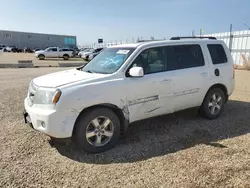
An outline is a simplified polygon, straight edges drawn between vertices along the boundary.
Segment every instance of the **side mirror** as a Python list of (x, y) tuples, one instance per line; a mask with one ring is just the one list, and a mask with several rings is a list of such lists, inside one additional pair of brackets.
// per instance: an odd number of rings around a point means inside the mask
[(142, 67), (132, 67), (129, 71), (129, 75), (133, 77), (143, 77), (144, 75), (144, 71)]

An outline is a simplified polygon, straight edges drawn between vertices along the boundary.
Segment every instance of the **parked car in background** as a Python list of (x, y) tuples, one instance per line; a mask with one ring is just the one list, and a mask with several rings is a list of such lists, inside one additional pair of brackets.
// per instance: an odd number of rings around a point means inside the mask
[(16, 47), (12, 47), (11, 52), (17, 53), (20, 52), (20, 49)]
[(6, 49), (6, 52), (12, 52), (12, 49), (17, 47), (13, 46), (8, 46), (4, 49)]
[(2, 47), (0, 47), (0, 53), (4, 52), (4, 48)]
[(72, 57), (73, 57), (77, 56), (78, 52), (78, 49), (72, 48), (63, 48), (65, 49), (69, 49), (67, 50), (72, 51)]
[(34, 53), (34, 51), (30, 48), (25, 47), (23, 51), (25, 52), (23, 53)]
[(39, 48), (35, 48), (34, 51), (34, 52), (43, 50)]
[(104, 50), (104, 48), (100, 51), (89, 54), (88, 59), (88, 61), (90, 61), (94, 58), (100, 53)]
[(3, 52), (6, 52), (6, 48), (5, 50), (6, 46), (7, 45), (0, 44), (0, 48), (1, 48)]
[(78, 52), (86, 51), (84, 50), (93, 49), (91, 48), (82, 48), (78, 50), (80, 51)]
[(73, 53), (74, 57), (78, 56), (78, 54), (80, 51), (80, 50), (77, 46), (73, 48), (71, 48), (75, 51)]
[(67, 48), (50, 47), (43, 50), (37, 51), (35, 52), (35, 56), (40, 60), (44, 60), (46, 58), (64, 58), (62, 59), (67, 60), (72, 57), (73, 57), (73, 51)]
[(92, 48), (82, 48), (78, 54), (78, 55), (81, 59), (82, 55), (86, 52), (88, 52), (94, 49)]
[(116, 145), (120, 136), (127, 128), (130, 123), (153, 117), (172, 113), (186, 109), (197, 107), (199, 114), (208, 119), (215, 119), (220, 116), (229, 97), (234, 92), (235, 81), (234, 63), (230, 51), (224, 42), (215, 38), (174, 37), (170, 40), (145, 42), (139, 43), (125, 44), (108, 47), (94, 59), (84, 66), (43, 76), (33, 79), (30, 83), (26, 99), (24, 101), (25, 110), (23, 119), (33, 128), (48, 135), (53, 138), (73, 138), (78, 146), (88, 152), (95, 153), (102, 152)]
[(85, 51), (81, 54), (81, 58), (87, 61), (89, 61), (89, 55), (94, 54), (98, 54), (101, 50), (102, 52), (103, 48), (93, 48), (95, 49), (91, 49), (87, 51)]

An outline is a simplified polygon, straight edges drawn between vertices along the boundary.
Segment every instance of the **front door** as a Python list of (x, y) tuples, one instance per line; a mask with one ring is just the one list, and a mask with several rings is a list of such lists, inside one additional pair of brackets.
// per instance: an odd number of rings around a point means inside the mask
[(51, 48), (47, 51), (46, 55), (47, 57), (52, 58), (58, 57), (59, 53), (57, 48)]
[(172, 104), (173, 94), (172, 88), (173, 84), (172, 77), (172, 73), (166, 71), (166, 61), (164, 53), (164, 48), (160, 47), (145, 50), (137, 57), (130, 67), (130, 68), (136, 66), (143, 67), (144, 71), (144, 76), (139, 78), (134, 77), (130, 77), (127, 72), (127, 77), (125, 82), (127, 90), (127, 101), (130, 118), (131, 122), (138, 120), (156, 116), (173, 112)]

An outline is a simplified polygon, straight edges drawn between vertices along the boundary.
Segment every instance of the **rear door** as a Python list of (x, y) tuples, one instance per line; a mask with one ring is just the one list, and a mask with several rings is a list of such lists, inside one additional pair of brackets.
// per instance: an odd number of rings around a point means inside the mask
[(177, 111), (201, 105), (204, 96), (207, 91), (206, 87), (209, 83), (209, 73), (207, 68), (207, 64), (205, 62), (202, 47), (198, 44), (186, 44), (184, 45), (176, 45), (168, 46), (165, 48), (167, 59), (167, 66), (168, 71), (172, 72), (173, 88), (173, 107), (174, 111)]
[(70, 56), (71, 58), (72, 54), (73, 51), (67, 48), (63, 48), (59, 50), (59, 57), (63, 57), (64, 54), (66, 54)]

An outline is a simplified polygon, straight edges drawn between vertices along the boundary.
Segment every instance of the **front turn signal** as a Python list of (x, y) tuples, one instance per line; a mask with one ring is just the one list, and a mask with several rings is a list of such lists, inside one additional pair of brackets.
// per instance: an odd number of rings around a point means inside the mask
[(52, 101), (55, 105), (59, 100), (62, 93), (60, 90), (56, 90), (56, 92), (52, 100)]

